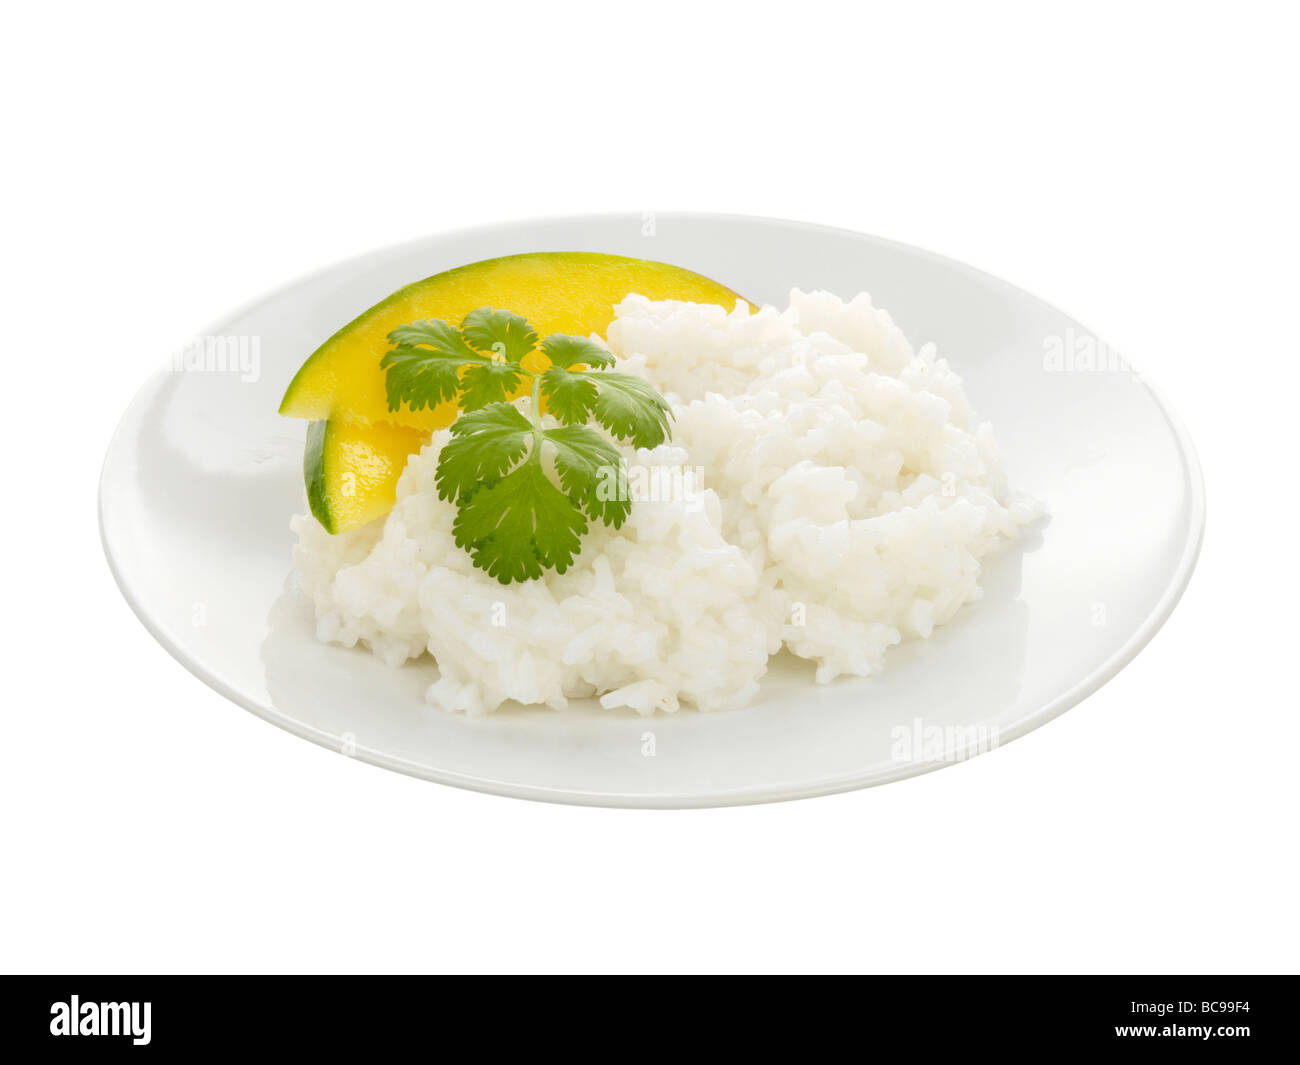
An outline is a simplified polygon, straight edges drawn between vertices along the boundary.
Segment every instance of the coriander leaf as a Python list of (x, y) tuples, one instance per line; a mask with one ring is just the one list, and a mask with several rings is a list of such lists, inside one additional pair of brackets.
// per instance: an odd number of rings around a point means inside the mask
[[(581, 549), (581, 538), (592, 520), (619, 528), (630, 514), (625, 461), (621, 449), (589, 424), (593, 419), (615, 437), (647, 449), (668, 438), (671, 411), (665, 399), (644, 379), (606, 369), (616, 364), (612, 355), (596, 341), (557, 333), (540, 345), (551, 364), (544, 372), (525, 367), (520, 361), (537, 348), (538, 335), (524, 318), (509, 311), (483, 307), (468, 313), (459, 330), (436, 318), (401, 326), (388, 335), (395, 347), (382, 357), (390, 410), (407, 403), (413, 411), (455, 399), (463, 413), (450, 427), (450, 439), (440, 451), (435, 480), (438, 497), (457, 506), (452, 535), (478, 566), (504, 584), (540, 577), (546, 568), (565, 572)], [(560, 426), (545, 428), (537, 409), (526, 416), (508, 400), (525, 379), (531, 380)]]
[(542, 376), (541, 393), (547, 404), (548, 412), (565, 425), (583, 424), (588, 421), (597, 398), (598, 391), (594, 382), (579, 374), (557, 366), (551, 366)]
[(490, 361), (471, 366), (465, 370), (460, 381), (461, 392), (459, 402), (460, 408), (465, 411), (475, 411), (491, 404), (507, 402), (509, 394), (515, 389), (521, 378), (518, 368), (510, 363)]
[(581, 372), (568, 371), (594, 383), (599, 391), (593, 409), (595, 419), (619, 440), (630, 440), (637, 448), (651, 448), (662, 444), (668, 436), (671, 410), (666, 400), (649, 382), (633, 375), (609, 371)]
[(538, 462), (528, 461), (489, 487), (482, 488), (460, 507), (452, 529), (457, 544), (470, 552), (475, 564), (502, 583), (541, 577), (543, 567), (565, 572), (582, 546), (580, 538), (587, 528), (587, 521), (574, 503), (549, 480)]
[(542, 351), (554, 366), (569, 369), (578, 364), (584, 364), (590, 367), (605, 367), (613, 365), (614, 359), (608, 350), (588, 338), (561, 334), (552, 334), (542, 344)]
[(428, 349), (402, 346), (389, 351), (381, 361), (381, 368), (387, 371), (385, 382), (389, 411), (398, 411), (405, 401), (413, 412), (456, 397), (459, 386), (459, 369), (462, 363), (451, 358), (431, 354)]
[(631, 502), (624, 490), (626, 479), (623, 456), (616, 446), (588, 425), (569, 425), (542, 431), (544, 439), (554, 447), (553, 459), (564, 491), (594, 519), (618, 529), (630, 513)]
[(489, 307), (482, 307), (470, 312), (465, 318), (461, 328), (465, 341), (484, 352), (493, 352), (507, 362), (516, 363), (537, 345), (538, 336), (526, 319), (507, 310), (499, 310)]
[(443, 320), (431, 319), (411, 323), (397, 327), (387, 336), (390, 343), (401, 346), (412, 346), (423, 345), (443, 354), (463, 358), (469, 361), (478, 361), (486, 358), (468, 346), (456, 328)]
[(385, 382), (389, 411), (398, 411), (404, 402), (415, 412), (455, 397), (460, 386), (460, 368), (489, 361), (486, 357), (470, 348), (452, 326), (440, 320), (428, 320), (402, 325), (389, 334), (389, 340), (399, 345), (384, 355), (380, 365), (387, 373)]
[(536, 429), (513, 405), (501, 403), (461, 415), (450, 427), (453, 438), (443, 447), (439, 457), (435, 481), (440, 499), (464, 501), (486, 482), (491, 482), (501, 477), (523, 456)]

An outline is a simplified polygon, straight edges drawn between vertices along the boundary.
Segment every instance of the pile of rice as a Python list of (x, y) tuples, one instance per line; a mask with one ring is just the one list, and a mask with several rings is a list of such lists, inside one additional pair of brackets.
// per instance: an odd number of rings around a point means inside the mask
[(734, 309), (628, 296), (605, 338), (622, 371), (644, 375), (670, 399), (675, 415), (671, 442), (651, 451), (624, 448), (636, 485), (660, 488), (635, 503), (622, 530), (594, 524), (572, 569), (505, 587), (476, 567), (452, 539), (453, 506), (436, 498), (434, 480), (438, 456), (449, 435), (443, 430), (409, 463), (400, 481), (396, 506), (384, 520), (332, 537), (309, 514), (295, 517), (295, 564), (315, 605), (320, 639), (350, 647), (360, 642), (392, 666), (429, 652), (441, 676), (426, 692), (432, 704), (479, 715), (512, 700), (562, 708), (570, 698), (597, 696), (605, 708), (629, 707), (643, 714), (689, 706), (708, 711), (741, 706), (754, 699), (769, 658), (782, 648), (816, 663), (817, 682), (880, 672), (887, 649), (905, 639), (923, 638), (980, 595), (981, 560), (1039, 513), (1033, 501), (1009, 493), (989, 425), (977, 422), (958, 378), (929, 345), (915, 353), (891, 318), (864, 294), (847, 303), (827, 293), (795, 291), (787, 311)]

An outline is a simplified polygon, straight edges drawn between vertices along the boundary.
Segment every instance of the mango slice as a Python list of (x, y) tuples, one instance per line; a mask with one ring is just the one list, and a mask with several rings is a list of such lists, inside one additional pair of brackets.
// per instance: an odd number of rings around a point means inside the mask
[(430, 410), (389, 412), (380, 361), (390, 346), (386, 336), (397, 326), (422, 319), (439, 318), (458, 326), (469, 311), (486, 306), (507, 309), (527, 318), (539, 335), (604, 333), (613, 317), (614, 306), (632, 292), (654, 300), (673, 299), (691, 302), (720, 304), (730, 310), (740, 296), (706, 277), (668, 264), (597, 253), (528, 253), (482, 261), (445, 272), (402, 288), (343, 327), (310, 356), (291, 381), (280, 406), (281, 415), (322, 420), (341, 409), (363, 422), (385, 422), (431, 431), (445, 426), (455, 417), (455, 403), (448, 402)]
[(304, 473), (309, 503), (313, 514), (328, 532), (337, 533), (359, 526), (386, 514), (394, 503), (397, 481), (410, 455), (418, 451), (428, 439), (428, 434), (421, 430), (384, 423), (363, 424), (342, 414), (332, 418), (313, 422), (309, 427), (304, 458)]
[[(587, 252), (548, 252), (516, 255), (473, 263), (409, 284), (366, 311), (329, 338), (305, 362), (286, 389), (279, 413), (311, 420), (303, 466), (312, 512), (329, 533), (346, 531), (386, 514), (394, 502), (396, 483), (409, 455), (419, 450), (431, 432), (449, 424), (458, 414), (454, 400), (420, 411), (389, 411), (380, 361), (389, 347), (388, 334), (399, 325), (435, 317), (458, 325), (471, 310), (488, 305), (526, 316), (541, 338), (557, 332), (583, 336), (606, 331), (617, 303), (633, 292), (653, 299), (719, 304), (730, 310), (740, 297), (725, 286), (680, 267), (646, 260)], [(537, 352), (524, 359), (531, 370), (544, 368), (547, 360)]]

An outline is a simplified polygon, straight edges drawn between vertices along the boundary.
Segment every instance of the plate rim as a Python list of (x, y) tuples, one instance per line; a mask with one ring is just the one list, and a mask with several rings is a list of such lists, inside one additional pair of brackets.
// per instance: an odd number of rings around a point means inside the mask
[[(802, 783), (663, 795), (640, 792), (598, 792), (468, 776), (425, 766), (360, 745), (346, 758), (432, 782), (479, 793), (558, 804), (629, 809), (693, 809), (751, 805), (810, 798), (875, 787), (925, 774), (960, 762), (948, 761), (910, 761), (886, 768), (847, 773)], [(1189, 585), (1204, 541), (1206, 509), (1204, 474), (1193, 440), (1163, 391), (1143, 373), (1136, 382), (1147, 390), (1173, 434), (1187, 476), (1189, 514), (1183, 551), (1171, 578), (1155, 605), (1127, 641), (1081, 680), (1046, 705), (999, 729), (999, 748), (1026, 735), (1083, 702), (1112, 679), (1147, 646), (1169, 618)], [(112, 550), (105, 520), (106, 482), (127, 425), (146, 393), (158, 382), (161, 371), (155, 371), (136, 389), (110, 435), (97, 484), (97, 522), (101, 545), (114, 581), (136, 618), (169, 655), (217, 694), (267, 722), (340, 755), (340, 738), (242, 695), (174, 642), (130, 590)], [(365, 259), (391, 255), (431, 240), (502, 232), (528, 225), (577, 225), (640, 216), (644, 212), (609, 211), (524, 218), (439, 231), (343, 257), (300, 275), (247, 300), (219, 317), (203, 333), (218, 333), (222, 324), (340, 267)], [(1032, 292), (987, 271), (920, 246), (847, 228), (767, 216), (717, 212), (655, 211), (656, 217), (709, 222), (757, 223), (868, 240), (915, 254), (1019, 292), (1098, 336), (1077, 317)]]

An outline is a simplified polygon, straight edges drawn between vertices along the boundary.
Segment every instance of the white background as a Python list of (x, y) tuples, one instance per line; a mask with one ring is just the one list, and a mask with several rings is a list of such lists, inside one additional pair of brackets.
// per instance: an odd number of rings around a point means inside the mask
[[(26, 5), (8, 14), (0, 86), (5, 105), (3, 184), (5, 671), (0, 965), (13, 971), (480, 970), (1294, 971), (1297, 967), (1296, 416), (1297, 199), (1295, 30), (1276, 5), (1053, 5), (671, 4), (388, 4), (362, 4)], [(98, 545), (94, 497), (110, 431), (136, 388), (170, 350), (231, 308), (300, 273), (374, 247), (449, 228), (541, 214), (657, 208), (752, 213), (846, 226), (927, 247), (999, 274), (1079, 316), (1160, 385), (1199, 445), (1209, 493), (1209, 526), (1199, 569), (1173, 618), (1131, 666), (1083, 704), (1030, 736), (968, 764), (870, 791), (773, 806), (697, 812), (632, 812), (556, 807), (459, 792), (351, 762), (275, 729), (206, 689), (152, 641), (117, 592)]]

